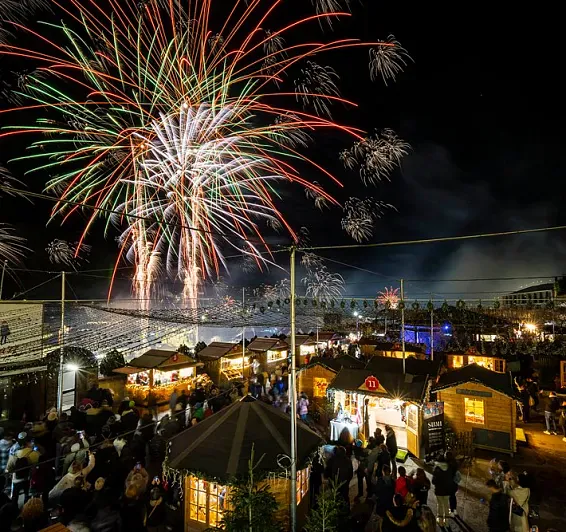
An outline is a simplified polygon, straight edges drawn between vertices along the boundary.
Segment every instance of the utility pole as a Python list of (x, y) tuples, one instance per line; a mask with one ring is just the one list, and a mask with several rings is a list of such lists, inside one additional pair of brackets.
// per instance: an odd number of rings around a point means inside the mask
[(401, 304), (401, 325), (402, 347), (403, 369), (403, 373), (406, 374), (406, 361), (405, 338), (405, 306), (404, 285), (404, 281), (402, 278), (400, 281)]
[[(243, 326), (242, 329), (242, 380), (246, 379), (245, 378), (245, 326)], [(242, 314), (244, 320), (245, 318), (245, 287), (243, 287), (242, 290)]]
[(8, 260), (4, 260), (1, 277), (0, 282), (0, 300), (2, 300), (3, 290), (4, 279), (6, 267), (7, 267)]
[(58, 394), (58, 409), (60, 415), (62, 413), (63, 405), (63, 383), (64, 361), (65, 326), (65, 296), (66, 274), (63, 270), (61, 277), (62, 281), (61, 286), (61, 313), (60, 336), (60, 358), (59, 371)]
[(295, 310), (296, 288), (295, 286), (296, 282), (295, 261), (296, 249), (294, 245), (291, 249), (290, 262), (290, 279), (291, 299), (290, 304), (291, 338), (291, 356), (289, 378), (289, 401), (291, 408), (291, 475), (290, 488), (291, 532), (296, 532), (297, 528), (297, 497), (296, 493), (297, 485), (297, 409), (296, 386), (295, 332), (296, 322)]

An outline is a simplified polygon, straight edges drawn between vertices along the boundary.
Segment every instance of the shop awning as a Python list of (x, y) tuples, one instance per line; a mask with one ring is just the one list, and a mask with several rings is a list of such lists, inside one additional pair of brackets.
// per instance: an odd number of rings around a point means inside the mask
[[(236, 477), (245, 477), (248, 473), (248, 465), (253, 447), (258, 472), (285, 474), (286, 461), (285, 456), (290, 456), (290, 417), (278, 409), (247, 396), (181, 433), (170, 440), (170, 451), (167, 459), (169, 468), (191, 472), (195, 472), (224, 481)], [(297, 468), (303, 470), (311, 456), (323, 442), (322, 438), (298, 420), (297, 425)]]
[(241, 354), (241, 348), (240, 344), (235, 343), (223, 342), (213, 342), (197, 353), (199, 358), (205, 361), (210, 361), (217, 360), (229, 354), (233, 350), (240, 348), (240, 356)]
[[(410, 401), (422, 402), (425, 395), (428, 380), (427, 376), (418, 376), (400, 373), (393, 373), (374, 371), (370, 371), (366, 369), (349, 369), (345, 368), (340, 370), (334, 380), (329, 384), (328, 389), (347, 391)], [(367, 377), (375, 377), (379, 383), (379, 387), (377, 391), (370, 391), (365, 385)]]
[(471, 364), (461, 368), (449, 371), (440, 376), (437, 383), (431, 390), (433, 392), (448, 388), (459, 386), (471, 382), (477, 383), (514, 399), (518, 399), (510, 372), (506, 373), (498, 373), (487, 369), (475, 364)]

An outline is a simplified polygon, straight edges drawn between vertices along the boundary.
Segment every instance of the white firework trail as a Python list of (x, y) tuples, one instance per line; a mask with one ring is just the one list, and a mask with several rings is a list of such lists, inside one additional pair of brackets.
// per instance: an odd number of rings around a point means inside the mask
[(55, 239), (49, 243), (46, 249), (50, 262), (53, 264), (67, 265), (75, 269), (77, 265), (84, 261), (88, 262), (86, 256), (91, 252), (91, 245), (82, 244), (79, 249), (79, 243), (75, 243), (73, 244), (61, 239)]
[(0, 188), (0, 198), (5, 194), (14, 197), (22, 197), (26, 199), (31, 202), (26, 196), (23, 192), (14, 191), (9, 189), (18, 189), (25, 188), (26, 185), (22, 182), (14, 177), (8, 169), (2, 165), (0, 165)]
[(302, 103), (304, 109), (312, 108), (318, 116), (325, 115), (331, 117), (330, 106), (333, 98), (339, 98), (339, 91), (336, 84), (339, 77), (335, 70), (329, 66), (322, 66), (312, 61), (307, 61), (306, 66), (300, 70), (300, 74), (295, 81), (295, 89), (296, 99)]
[[(317, 15), (327, 14), (326, 21), (332, 30), (332, 14), (343, 12), (345, 9), (349, 10), (350, 6), (350, 0), (311, 0), (311, 2), (315, 8)], [(321, 26), (323, 19), (320, 20)]]
[(344, 216), (341, 222), (342, 227), (346, 233), (356, 241), (361, 242), (369, 240), (373, 235), (376, 221), (382, 217), (387, 209), (395, 209), (392, 205), (371, 198), (367, 198), (362, 200), (352, 197), (345, 202), (344, 209)]
[(302, 124), (298, 116), (291, 114), (286, 115), (277, 116), (274, 122), (275, 126), (281, 126), (281, 129), (274, 128), (270, 135), (275, 140), (279, 142), (280, 144), (294, 148), (301, 147), (307, 147), (312, 142), (312, 138), (305, 130), (300, 127), (292, 127), (295, 122), (298, 126)]
[(301, 262), (302, 266), (310, 270), (315, 269), (321, 267), (323, 263), (323, 259), (319, 256), (313, 253), (306, 252), (302, 254)]
[(302, 281), (306, 288), (306, 293), (307, 297), (311, 297), (320, 301), (329, 302), (340, 298), (344, 292), (344, 280), (341, 275), (329, 272), (324, 265), (318, 269), (309, 271)]
[(373, 82), (381, 76), (386, 86), (389, 80), (396, 81), (396, 75), (403, 71), (409, 61), (413, 61), (405, 48), (395, 39), (394, 35), (390, 34), (386, 40), (378, 41), (383, 44), (369, 50), (370, 61), (369, 62), (370, 77)]
[(402, 158), (408, 154), (411, 145), (399, 138), (395, 132), (390, 129), (385, 129), (380, 133), (375, 134), (355, 143), (351, 149), (343, 150), (340, 154), (340, 159), (347, 168), (352, 170), (358, 168), (361, 179), (365, 185), (374, 184), (384, 179), (389, 179), (392, 172), (400, 163)]
[[(329, 203), (326, 197), (320, 192), (314, 188), (310, 189), (305, 189), (305, 194), (307, 198), (314, 201), (315, 207), (322, 211), (325, 208), (329, 207)], [(316, 187), (320, 187), (320, 185), (317, 181), (313, 181), (313, 185)]]
[(8, 224), (0, 223), (0, 261), (7, 261), (12, 264), (21, 264), (22, 260), (30, 249), (25, 246), (26, 239), (15, 234), (15, 229)]

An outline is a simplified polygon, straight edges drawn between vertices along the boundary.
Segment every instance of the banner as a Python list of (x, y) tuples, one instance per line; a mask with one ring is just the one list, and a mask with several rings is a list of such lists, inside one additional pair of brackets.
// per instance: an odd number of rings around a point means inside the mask
[(444, 402), (431, 402), (424, 404), (423, 413), (423, 438), (425, 446), (425, 454), (431, 454), (443, 450), (445, 445), (444, 422)]

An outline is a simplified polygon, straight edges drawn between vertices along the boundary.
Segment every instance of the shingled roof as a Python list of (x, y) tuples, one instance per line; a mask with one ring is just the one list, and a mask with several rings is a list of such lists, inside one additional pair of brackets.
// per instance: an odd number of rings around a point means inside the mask
[(335, 358), (325, 357), (312, 357), (308, 365), (302, 366), (299, 371), (302, 371), (311, 367), (318, 365), (325, 367), (337, 373), (343, 368), (358, 369), (363, 369), (365, 364), (361, 361), (349, 355), (343, 355)]
[(216, 360), (225, 356), (232, 350), (240, 344), (225, 342), (211, 342), (209, 345), (198, 352), (198, 357), (205, 361), (209, 361)]
[(383, 393), (361, 390), (367, 377), (374, 376), (379, 380), (380, 384), (387, 392), (386, 396), (391, 398), (416, 401), (421, 402), (424, 398), (428, 380), (426, 375), (412, 375), (408, 374), (371, 371), (366, 369), (351, 369), (345, 368), (340, 370), (333, 381), (328, 385), (328, 389), (333, 389), (347, 391), (358, 391), (369, 395), (384, 396)]
[(434, 392), (472, 382), (480, 384), (495, 391), (503, 394), (512, 398), (517, 398), (517, 394), (510, 373), (498, 373), (487, 369), (475, 364), (471, 364), (458, 369), (449, 371), (440, 376), (436, 384), (430, 391)]
[[(168, 458), (168, 466), (173, 469), (197, 472), (224, 481), (247, 475), (249, 462), (253, 446), (258, 471), (284, 473), (279, 464), (281, 456), (290, 456), (290, 433), (291, 427), (289, 415), (263, 402), (247, 396), (181, 433), (170, 440), (170, 450)], [(323, 443), (322, 439), (306, 425), (297, 421), (297, 469), (303, 469), (314, 451)]]
[(253, 351), (265, 352), (269, 350), (283, 350), (288, 349), (288, 344), (278, 338), (269, 338), (266, 337), (262, 338), (255, 338), (247, 347), (248, 350)]

